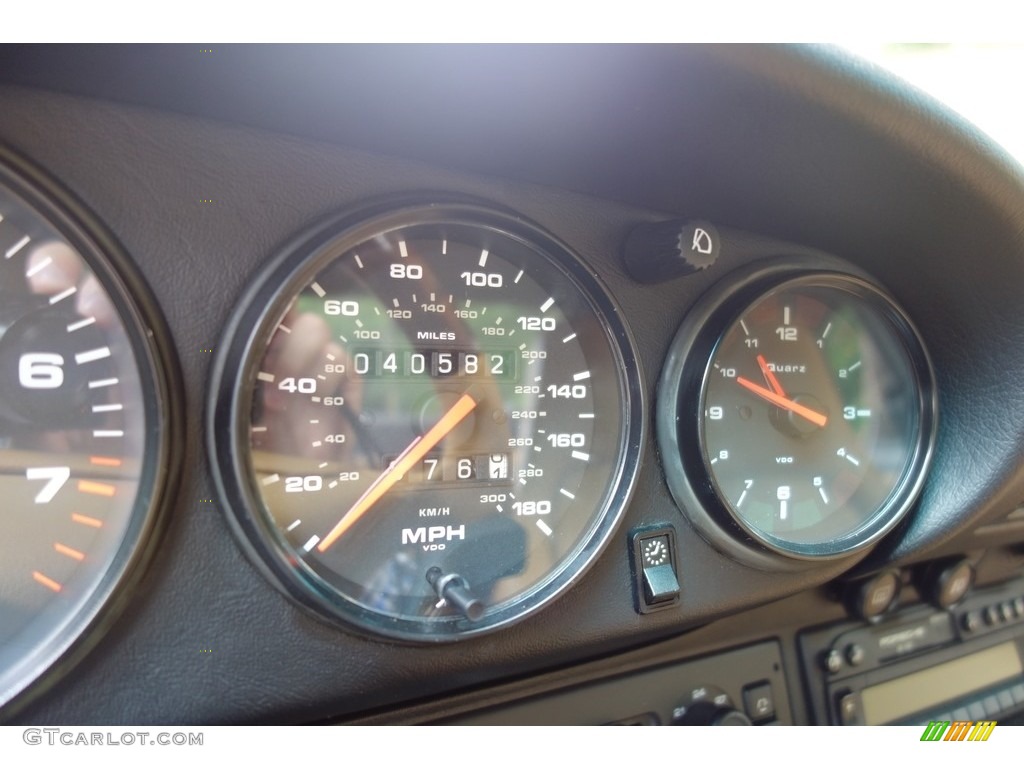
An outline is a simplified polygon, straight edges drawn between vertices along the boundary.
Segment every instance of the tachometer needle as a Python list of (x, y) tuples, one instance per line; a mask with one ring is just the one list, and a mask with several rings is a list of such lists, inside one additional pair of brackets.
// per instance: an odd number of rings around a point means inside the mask
[(773, 371), (769, 367), (763, 355), (757, 355), (757, 361), (764, 376), (771, 389), (778, 395), (786, 398), (786, 395)]
[(317, 546), (317, 551), (324, 552), (328, 548), (355, 523), (437, 444), (448, 434), (476, 407), (477, 403), (469, 394), (463, 394), (429, 431), (415, 439), (398, 457), (369, 487)]
[(771, 403), (798, 415), (820, 427), (824, 427), (828, 421), (827, 416), (780, 395), (739, 375), (736, 380), (740, 385)]

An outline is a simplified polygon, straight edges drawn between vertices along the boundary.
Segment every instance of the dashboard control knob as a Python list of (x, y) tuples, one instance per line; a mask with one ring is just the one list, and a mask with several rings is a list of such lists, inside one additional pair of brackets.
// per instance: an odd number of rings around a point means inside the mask
[(959, 603), (966, 595), (973, 585), (975, 576), (972, 564), (966, 559), (959, 558), (954, 560), (945, 560), (932, 564), (925, 569), (918, 581), (918, 588), (924, 598), (937, 608), (945, 610)]
[(827, 673), (835, 674), (841, 671), (844, 665), (842, 653), (837, 649), (830, 649), (822, 658), (822, 667)]
[(624, 246), (624, 263), (627, 271), (634, 280), (643, 283), (658, 283), (707, 269), (717, 260), (720, 249), (720, 237), (715, 228), (706, 222), (697, 221), (672, 220), (661, 222), (640, 224), (630, 233)]
[(694, 726), (747, 726), (752, 725), (750, 718), (742, 712), (733, 708), (719, 706), (710, 701), (703, 701), (694, 704), (688, 708), (686, 714), (674, 721), (673, 725)]
[(846, 596), (846, 601), (849, 611), (859, 618), (871, 622), (877, 621), (897, 603), (902, 585), (901, 576), (899, 570), (888, 570), (867, 579), (851, 585)]
[(860, 644), (852, 643), (846, 647), (845, 652), (846, 660), (850, 666), (859, 666), (865, 660), (866, 654), (865, 650)]

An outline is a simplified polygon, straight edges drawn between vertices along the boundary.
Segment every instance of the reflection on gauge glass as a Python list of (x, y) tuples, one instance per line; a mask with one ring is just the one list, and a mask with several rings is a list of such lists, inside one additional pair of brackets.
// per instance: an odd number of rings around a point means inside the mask
[(3, 500), (4, 537), (0, 540), (0, 706), (16, 696), (71, 648), (85, 630), (99, 629), (105, 604), (136, 568), (139, 548), (151, 530), (167, 464), (166, 401), (151, 341), (122, 280), (126, 265), (113, 272), (114, 248), (71, 199), (19, 159), (2, 150), (0, 159), (0, 496)]
[[(753, 281), (729, 295), (713, 297), (718, 306), (700, 314), (704, 326), (685, 342), (703, 358), (689, 361), (704, 377), (678, 389), (674, 412), (694, 414), (676, 421), (677, 446), (687, 440), (700, 449), (689, 471), (703, 473), (708, 482), (697, 479), (692, 485), (708, 489), (703, 499), (719, 528), (751, 539), (770, 551), (789, 557), (812, 559), (846, 555), (873, 543), (906, 513), (922, 484), (934, 435), (934, 383), (924, 347), (905, 314), (886, 296), (863, 279), (845, 274), (810, 274)], [(699, 528), (709, 534), (708, 519), (695, 515)], [(695, 404), (689, 392), (700, 384)]]
[(642, 422), (638, 370), (628, 335), (605, 292), (566, 248), (516, 219), (471, 206), (451, 205), (398, 210), (361, 223), (333, 222), (271, 266), (233, 327), (242, 337), (218, 366), (212, 446), (237, 527), (286, 592), (323, 615), (394, 637), (425, 640), (453, 639), (501, 627), (539, 608), (575, 580), (606, 541), (622, 511), (636, 471)]

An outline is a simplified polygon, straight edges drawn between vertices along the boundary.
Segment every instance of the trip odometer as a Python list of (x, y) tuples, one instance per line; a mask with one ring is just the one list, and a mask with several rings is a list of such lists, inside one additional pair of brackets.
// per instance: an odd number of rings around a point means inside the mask
[(211, 447), (234, 523), (255, 555), (287, 593), (322, 615), (395, 637), (439, 641), (487, 631), (521, 618), (562, 591), (588, 565), (612, 531), (629, 495), (636, 469), (642, 424), (639, 373), (629, 337), (606, 293), (565, 247), (516, 218), (462, 204), (407, 208), (365, 218), (333, 220), (274, 262), (247, 298), (232, 330), (241, 336), (218, 361)]

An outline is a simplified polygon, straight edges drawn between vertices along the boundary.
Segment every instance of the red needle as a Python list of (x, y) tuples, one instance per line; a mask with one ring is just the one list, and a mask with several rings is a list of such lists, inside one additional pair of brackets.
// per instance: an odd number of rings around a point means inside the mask
[(766, 400), (780, 407), (795, 413), (820, 427), (824, 427), (827, 422), (827, 416), (780, 395), (743, 377), (737, 377), (737, 383)]
[(759, 354), (757, 357), (757, 361), (766, 380), (769, 385), (774, 392), (782, 397), (786, 397), (785, 393), (782, 388), (773, 371), (769, 368), (767, 363), (763, 356)]
[(449, 433), (476, 407), (477, 403), (469, 394), (463, 394), (461, 398), (451, 407), (427, 433), (414, 439), (410, 444), (386, 470), (378, 477), (317, 546), (318, 551), (323, 552), (353, 525), (440, 441)]

